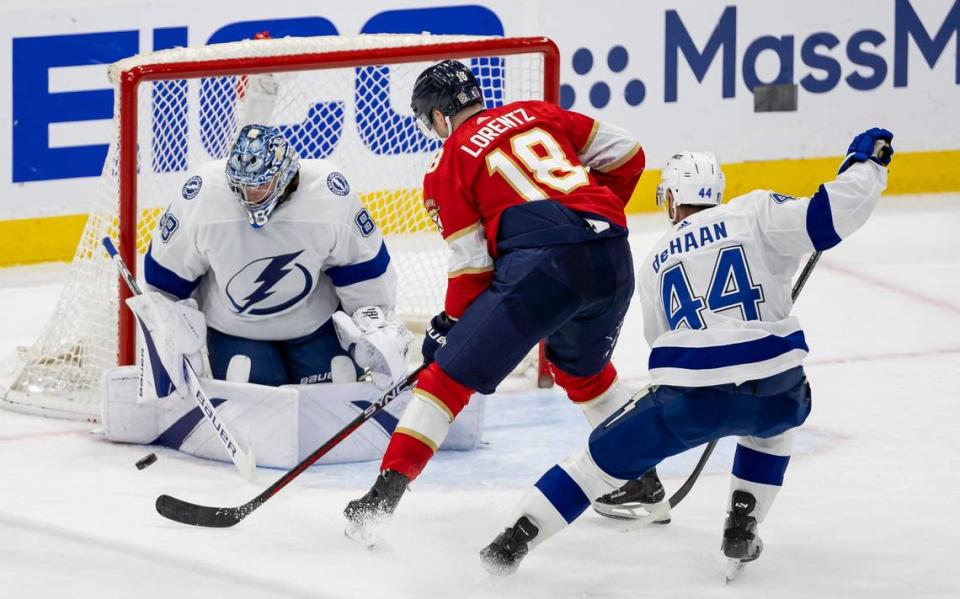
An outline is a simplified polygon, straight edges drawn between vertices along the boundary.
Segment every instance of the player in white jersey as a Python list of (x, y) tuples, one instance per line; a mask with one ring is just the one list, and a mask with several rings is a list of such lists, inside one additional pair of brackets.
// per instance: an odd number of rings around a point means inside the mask
[[(344, 347), (352, 348), (358, 365), (371, 368), (384, 385), (403, 373), (409, 334), (391, 314), (395, 301), (396, 276), (379, 230), (345, 175), (328, 160), (300, 160), (279, 129), (253, 123), (242, 128), (227, 160), (208, 162), (187, 178), (180, 193), (161, 217), (143, 266), (148, 287), (178, 300), (196, 299), (206, 323), (210, 365), (214, 378), (223, 379), (234, 356), (246, 356), (250, 360), (249, 382), (270, 385), (332, 381), (336, 370), (342, 382), (356, 380), (357, 372)], [(167, 394), (155, 377), (158, 397)], [(331, 318), (340, 309), (351, 317)], [(177, 310), (190, 312), (192, 306), (181, 304)]]
[(509, 527), (480, 553), (484, 567), (499, 575), (513, 572), (527, 551), (570, 524), (597, 498), (642, 475), (665, 458), (723, 436), (739, 435), (722, 546), (731, 575), (744, 563), (756, 559), (763, 548), (757, 531), (782, 483), (792, 447), (792, 430), (803, 422), (810, 411), (810, 392), (801, 363), (808, 350), (799, 322), (791, 315), (791, 279), (804, 253), (830, 249), (865, 223), (885, 186), (892, 152), (892, 133), (876, 127), (855, 137), (836, 179), (821, 186), (811, 198), (797, 198), (768, 191), (756, 190), (720, 205), (725, 181), (715, 155), (689, 152), (678, 153), (665, 166), (657, 193), (659, 205), (666, 205), (673, 227), (657, 242), (638, 273), (646, 337), (652, 347), (649, 363), (652, 384), (594, 430), (585, 448), (549, 470), (524, 497)]

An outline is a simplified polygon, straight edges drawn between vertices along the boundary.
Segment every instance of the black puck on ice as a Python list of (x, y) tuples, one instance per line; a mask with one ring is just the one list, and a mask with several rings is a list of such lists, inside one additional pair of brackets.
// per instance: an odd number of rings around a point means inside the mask
[(151, 465), (157, 461), (157, 457), (155, 453), (150, 453), (136, 462), (136, 466), (138, 470), (142, 470)]

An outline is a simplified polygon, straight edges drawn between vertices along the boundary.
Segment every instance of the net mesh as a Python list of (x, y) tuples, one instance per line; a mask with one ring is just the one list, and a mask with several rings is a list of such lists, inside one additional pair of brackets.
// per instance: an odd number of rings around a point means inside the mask
[[(442, 308), (446, 279), (447, 249), (422, 207), (421, 179), (440, 143), (420, 135), (408, 106), (415, 76), (436, 60), (412, 57), (410, 62), (389, 65), (363, 64), (327, 69), (320, 63), (298, 70), (248, 76), (242, 75), (148, 81), (138, 85), (137, 145), (138, 154), (136, 239), (138, 262), (142, 259), (161, 214), (192, 171), (205, 161), (224, 158), (240, 126), (249, 121), (250, 85), (275, 83), (276, 91), (267, 110), (269, 123), (279, 126), (303, 159), (328, 158), (342, 169), (381, 228), (398, 275), (398, 313), (415, 331)], [(118, 237), (118, 216), (121, 199), (118, 183), (119, 119), (115, 117), (115, 133), (90, 213), (56, 309), (35, 344), (21, 349), (0, 380), (5, 401), (14, 407), (60, 417), (95, 419), (98, 415), (99, 381), (103, 371), (117, 363), (118, 295), (116, 270), (101, 247), (102, 236)], [(110, 68), (113, 81), (120, 81), (120, 73), (143, 64), (184, 63), (215, 59), (284, 56), (370, 48), (405, 48), (480, 39), (448, 36), (373, 36), (262, 40), (158, 52), (121, 61)], [(544, 55), (533, 52), (508, 56), (464, 57), (482, 85), (487, 106), (544, 97)]]

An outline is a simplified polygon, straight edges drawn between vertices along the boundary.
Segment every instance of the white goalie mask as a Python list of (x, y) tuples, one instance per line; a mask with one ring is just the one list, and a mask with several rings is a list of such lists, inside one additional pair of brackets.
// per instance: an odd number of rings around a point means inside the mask
[(661, 171), (661, 180), (657, 188), (657, 206), (664, 207), (667, 200), (667, 190), (671, 192), (674, 206), (688, 205), (707, 206), (720, 205), (725, 187), (725, 178), (716, 155), (711, 152), (698, 152), (682, 151), (672, 156)]

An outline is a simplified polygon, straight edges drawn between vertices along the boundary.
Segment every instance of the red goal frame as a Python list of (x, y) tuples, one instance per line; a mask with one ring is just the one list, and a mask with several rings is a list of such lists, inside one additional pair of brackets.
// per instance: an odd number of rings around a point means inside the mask
[[(457, 58), (500, 56), (541, 53), (544, 61), (544, 101), (559, 103), (559, 50), (553, 41), (545, 37), (517, 37), (387, 48), (363, 49), (287, 55), (137, 65), (119, 74), (119, 152), (118, 161), (119, 213), (119, 253), (135, 277), (137, 268), (137, 174), (138, 88), (142, 82), (233, 75), (251, 75), (261, 73), (393, 64)], [(119, 285), (118, 365), (134, 365), (136, 336), (134, 316), (124, 302), (132, 294), (121, 280)], [(541, 344), (541, 361), (545, 363)]]

